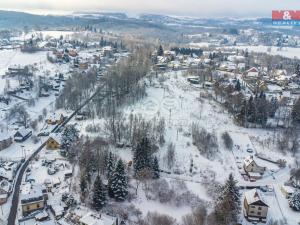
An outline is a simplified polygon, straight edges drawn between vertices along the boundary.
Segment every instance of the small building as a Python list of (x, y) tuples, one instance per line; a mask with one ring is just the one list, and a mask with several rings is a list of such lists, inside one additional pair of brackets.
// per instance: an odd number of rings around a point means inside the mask
[(32, 134), (32, 131), (28, 129), (23, 128), (19, 130), (14, 134), (14, 141), (19, 142), (23, 142), (29, 138)]
[(59, 125), (63, 123), (64, 122), (64, 118), (63, 114), (57, 114), (55, 113), (52, 115), (47, 119), (46, 118), (46, 123), (50, 125), (57, 125), (57, 124)]
[(58, 204), (53, 204), (55, 205), (50, 205), (50, 209), (53, 214), (55, 218), (56, 219), (58, 220), (62, 218), (63, 217), (65, 212), (64, 207)]
[(11, 135), (7, 132), (1, 132), (0, 135), (0, 151), (4, 149), (9, 147), (12, 143), (13, 140), (12, 139)]
[(286, 198), (288, 199), (289, 198), (293, 195), (294, 191), (294, 189), (292, 187), (288, 186), (282, 185), (280, 189), (282, 193), (285, 197)]
[(246, 71), (246, 76), (249, 77), (258, 77), (259, 73), (258, 69), (254, 67), (252, 67), (252, 68)]
[(268, 211), (269, 206), (264, 202), (260, 194), (256, 188), (252, 189), (252, 190), (245, 192), (244, 197), (244, 204), (243, 211), (244, 215), (248, 220), (255, 221), (260, 221), (265, 222), (267, 217)]
[(55, 150), (60, 149), (61, 145), (61, 135), (59, 134), (52, 134), (48, 137), (50, 138), (47, 140), (46, 148), (50, 150)]
[(266, 168), (258, 165), (255, 161), (253, 157), (254, 156), (249, 156), (245, 158), (244, 163), (244, 169), (247, 174), (250, 178), (256, 179), (260, 179), (265, 171)]
[(35, 211), (44, 209), (46, 201), (45, 199), (45, 195), (47, 195), (46, 189), (41, 185), (40, 184), (36, 184), (26, 183), (26, 184), (22, 186), (20, 198), (21, 204), (22, 215), (25, 216)]
[(101, 214), (97, 214), (90, 212), (89, 212), (80, 219), (79, 222), (80, 225), (117, 225), (117, 218), (112, 217), (107, 215)]
[(11, 190), (11, 186), (10, 182), (4, 179), (0, 183), (0, 205), (5, 204), (7, 201), (9, 194)]

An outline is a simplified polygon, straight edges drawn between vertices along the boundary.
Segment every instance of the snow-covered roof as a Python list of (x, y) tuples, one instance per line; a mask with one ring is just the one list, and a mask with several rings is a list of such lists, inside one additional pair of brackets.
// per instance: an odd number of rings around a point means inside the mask
[(64, 209), (61, 205), (57, 204), (53, 205), (51, 205), (51, 207), (54, 212), (55, 216), (59, 216), (63, 215), (64, 211)]
[(247, 71), (248, 73), (251, 72), (259, 72), (257, 68), (253, 67)]
[(105, 215), (98, 215), (91, 212), (88, 213), (80, 219), (80, 223), (87, 225), (111, 225), (115, 224), (115, 218)]
[(18, 130), (15, 135), (18, 133), (23, 137), (27, 136), (31, 131), (30, 129), (22, 128)]
[(56, 142), (60, 144), (61, 142), (62, 137), (60, 133), (50, 133), (49, 138), (51, 138), (55, 140)]
[(259, 192), (255, 187), (254, 189), (253, 189), (249, 191), (245, 192), (245, 195), (244, 193), (247, 202), (249, 205), (253, 204), (268, 206), (264, 201), (262, 198), (262, 197)]
[(21, 197), (21, 203), (23, 204), (29, 202), (39, 201), (43, 200), (43, 186), (39, 184), (35, 184), (27, 183), (26, 184), (22, 186)]
[(256, 164), (253, 158), (253, 156), (247, 156), (244, 161), (245, 166), (247, 167), (248, 166), (253, 162)]

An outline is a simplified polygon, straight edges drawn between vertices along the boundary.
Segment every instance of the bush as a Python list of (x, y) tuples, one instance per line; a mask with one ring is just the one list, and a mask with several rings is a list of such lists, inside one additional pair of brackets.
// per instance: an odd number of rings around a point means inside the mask
[(224, 146), (225, 145), (227, 149), (232, 150), (233, 146), (233, 141), (231, 137), (228, 132), (224, 132), (222, 135), (222, 138), (224, 142)]
[(193, 123), (192, 126), (192, 134), (193, 144), (197, 147), (200, 152), (200, 154), (209, 159), (213, 159), (218, 151), (218, 144), (216, 135), (213, 133), (209, 133), (206, 129), (202, 128), (200, 129), (198, 124)]

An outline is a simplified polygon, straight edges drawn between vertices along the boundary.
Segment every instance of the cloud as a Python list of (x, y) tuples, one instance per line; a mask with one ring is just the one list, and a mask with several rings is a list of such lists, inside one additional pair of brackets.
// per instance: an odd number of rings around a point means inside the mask
[(14, 0), (2, 0), (0, 3), (0, 9), (31, 10), (49, 10), (68, 11), (91, 10), (96, 11), (107, 10), (134, 13), (159, 13), (202, 17), (223, 16), (267, 16), (271, 15), (271, 9), (289, 9), (300, 10), (300, 0), (294, 0), (285, 1), (279, 0), (253, 0), (249, 1), (237, 0), (83, 0)]

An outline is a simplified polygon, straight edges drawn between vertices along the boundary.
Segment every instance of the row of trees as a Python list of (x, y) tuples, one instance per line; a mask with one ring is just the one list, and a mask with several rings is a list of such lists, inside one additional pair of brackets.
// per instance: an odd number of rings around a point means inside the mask
[[(98, 211), (102, 209), (106, 205), (108, 200), (108, 196), (115, 199), (117, 201), (124, 201), (128, 194), (128, 184), (127, 175), (125, 171), (125, 166), (122, 160), (118, 160), (116, 165), (114, 165), (114, 158), (110, 152), (107, 165), (107, 174), (108, 184), (106, 187), (103, 183), (101, 178), (99, 174), (97, 176), (94, 183), (93, 188), (92, 204), (94, 209)], [(81, 181), (81, 187), (83, 191), (85, 187), (84, 178)]]

